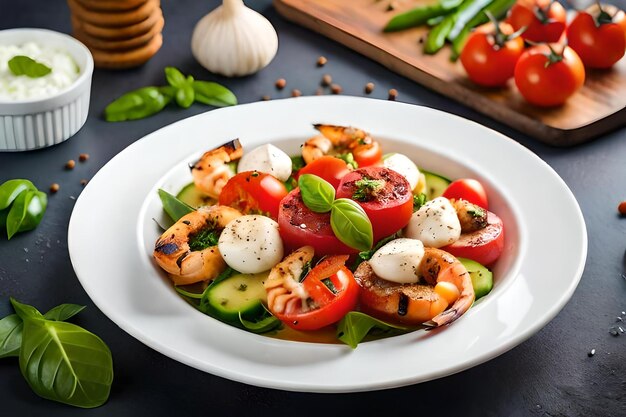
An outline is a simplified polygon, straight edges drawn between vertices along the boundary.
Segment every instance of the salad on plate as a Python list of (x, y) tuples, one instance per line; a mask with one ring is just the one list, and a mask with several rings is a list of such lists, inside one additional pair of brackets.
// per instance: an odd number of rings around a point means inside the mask
[(347, 344), (354, 347), (364, 339), (385, 337), (422, 328), (435, 328), (451, 324), (471, 308), (475, 300), (488, 294), (494, 285), (490, 268), (496, 263), (504, 248), (504, 224), (489, 208), (487, 192), (479, 181), (464, 177), (453, 181), (440, 174), (419, 169), (417, 163), (401, 153), (384, 154), (382, 144), (360, 128), (315, 124), (319, 134), (303, 142), (300, 155), (289, 155), (270, 143), (245, 151), (238, 139), (208, 151), (190, 167), (193, 180), (175, 195), (159, 189), (162, 206), (173, 223), (156, 241), (153, 256), (158, 266), (168, 274), (177, 292), (200, 311), (223, 322), (247, 331), (291, 340)]

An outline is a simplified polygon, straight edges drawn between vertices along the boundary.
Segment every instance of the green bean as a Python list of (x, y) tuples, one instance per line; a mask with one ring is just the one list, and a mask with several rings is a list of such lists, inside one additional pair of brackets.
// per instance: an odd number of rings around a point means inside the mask
[(429, 19), (447, 14), (462, 4), (464, 0), (440, 0), (437, 4), (433, 5), (415, 8), (395, 16), (388, 22), (384, 29), (385, 32), (397, 31), (425, 24)]
[(456, 17), (453, 28), (450, 31), (447, 36), (448, 40), (453, 41), (459, 34), (468, 22), (481, 12), (483, 8), (487, 7), (490, 4), (495, 0), (468, 0), (462, 4), (460, 8), (455, 13)]
[(496, 19), (501, 19), (514, 4), (516, 0), (496, 0), (484, 8), (470, 20), (465, 25), (458, 35), (452, 40), (452, 52), (451, 59), (456, 60), (460, 54), (472, 29), (480, 25), (488, 22), (487, 12), (491, 13)]
[(440, 50), (444, 45), (449, 31), (453, 28), (455, 19), (455, 13), (447, 16), (436, 26), (429, 31), (426, 41), (424, 45), (424, 52), (427, 54), (434, 54)]

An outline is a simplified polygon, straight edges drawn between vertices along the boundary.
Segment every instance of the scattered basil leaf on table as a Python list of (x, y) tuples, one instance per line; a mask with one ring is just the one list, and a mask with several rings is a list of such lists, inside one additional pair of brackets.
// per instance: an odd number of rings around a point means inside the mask
[(371, 331), (376, 330), (382, 333), (401, 333), (409, 330), (408, 328), (387, 323), (372, 317), (364, 313), (355, 311), (352, 311), (347, 313), (339, 323), (337, 329), (337, 338), (354, 349), (364, 338)]
[(19, 350), (21, 345), (22, 339), (23, 323), (20, 317), (16, 314), (12, 314), (0, 320), (0, 358), (9, 357), (15, 357), (19, 356)]
[(158, 87), (149, 86), (151, 87), (145, 87), (126, 93), (108, 105), (105, 109), (105, 120), (111, 122), (141, 119), (150, 116), (159, 112), (170, 102), (172, 97), (166, 94)]
[(299, 177), (298, 182), (304, 204), (313, 211), (319, 213), (324, 213), (330, 211), (335, 199), (335, 190), (333, 186), (323, 179), (315, 175), (309, 174), (304, 174)]
[(0, 321), (0, 357), (19, 356), (19, 363), (22, 374), (34, 392), (44, 398), (83, 408), (93, 408), (101, 405), (108, 399), (113, 378), (113, 370), (111, 352), (104, 342), (97, 336), (76, 325), (54, 319), (69, 319), (85, 307), (72, 304), (63, 304), (52, 309), (43, 316), (35, 307), (10, 299), (16, 313), (6, 317)]
[(195, 92), (195, 100), (201, 103), (218, 107), (222, 107), (236, 105), (238, 102), (236, 96), (227, 88), (215, 82), (199, 81), (195, 80), (192, 85)]
[(7, 208), (16, 199), (18, 195), (24, 191), (29, 190), (36, 190), (36, 188), (31, 181), (23, 179), (13, 179), (7, 181), (0, 186), (0, 210)]
[(6, 227), (8, 238), (9, 239), (17, 233), (34, 229), (40, 222), (45, 212), (47, 205), (47, 195), (40, 191), (27, 190), (21, 193), (15, 200), (8, 213), (6, 220)]
[(236, 96), (224, 86), (213, 82), (197, 81), (191, 76), (185, 76), (181, 71), (174, 67), (165, 67), (165, 77), (169, 85), (158, 87), (143, 87), (125, 94), (115, 100), (106, 107), (104, 112), (105, 120), (112, 122), (141, 119), (157, 113), (173, 100), (182, 108), (188, 108), (195, 102), (201, 103), (218, 107), (233, 105), (237, 104)]
[(19, 76), (25, 75), (31, 78), (38, 78), (46, 75), (50, 73), (52, 69), (44, 64), (36, 61), (31, 58), (26, 56), (19, 55), (15, 56), (8, 61), (8, 66), (10, 70), (14, 75)]
[(373, 244), (373, 232), (372, 225), (363, 208), (354, 201), (345, 198), (341, 198), (334, 201), (332, 206), (330, 220), (332, 229), (337, 238), (346, 245), (362, 251), (370, 249)]

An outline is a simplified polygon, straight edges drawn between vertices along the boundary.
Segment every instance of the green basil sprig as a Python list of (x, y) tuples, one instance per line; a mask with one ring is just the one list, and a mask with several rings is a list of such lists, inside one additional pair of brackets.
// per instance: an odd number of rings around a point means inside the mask
[(370, 249), (373, 244), (373, 231), (371, 222), (362, 207), (354, 201), (345, 198), (335, 199), (335, 190), (332, 185), (320, 177), (310, 174), (304, 174), (299, 177), (298, 183), (304, 204), (314, 212), (323, 213), (330, 211), (331, 228), (338, 239), (348, 246), (363, 251)]
[(187, 214), (195, 211), (195, 209), (177, 198), (171, 194), (162, 189), (158, 189), (158, 194), (163, 206), (164, 210), (173, 221), (176, 222), (182, 217)]
[(62, 321), (71, 317), (80, 311), (85, 307), (69, 304), (65, 304), (54, 308), (44, 315), (32, 306), (20, 303), (11, 297), (11, 301), (16, 313), (0, 320), (0, 344), (2, 356), (18, 356), (21, 373), (35, 393), (44, 398), (83, 408), (92, 408), (104, 404), (108, 399), (113, 378), (112, 356), (108, 347), (99, 337), (76, 325)]
[(179, 70), (173, 67), (165, 67), (165, 76), (169, 86), (154, 86), (144, 87), (127, 93), (112, 102), (106, 107), (104, 112), (105, 120), (112, 122), (141, 119), (158, 113), (173, 100), (182, 108), (187, 108), (196, 102), (218, 107), (230, 106), (237, 104), (237, 98), (231, 91), (218, 83), (195, 80), (193, 76), (186, 76)]
[(352, 311), (347, 313), (339, 323), (337, 327), (337, 338), (354, 349), (365, 337), (368, 333), (377, 333), (383, 335), (390, 335), (403, 333), (411, 329), (381, 321), (364, 313), (355, 311)]
[(24, 75), (30, 78), (38, 78), (49, 74), (52, 70), (51, 68), (42, 63), (38, 62), (27, 56), (18, 55), (11, 58), (8, 62), (8, 66), (13, 75), (20, 76)]
[(7, 181), (0, 186), (0, 226), (5, 225), (8, 239), (10, 239), (17, 233), (34, 229), (41, 221), (47, 207), (47, 195), (36, 188), (30, 180), (20, 179), (15, 179)]

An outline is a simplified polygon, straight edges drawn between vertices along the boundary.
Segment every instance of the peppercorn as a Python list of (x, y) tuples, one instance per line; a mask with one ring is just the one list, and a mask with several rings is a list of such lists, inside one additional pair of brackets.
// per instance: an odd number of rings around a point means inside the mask
[(321, 81), (321, 85), (323, 86), (327, 86), (331, 85), (332, 81), (332, 78), (330, 74), (324, 74)]
[(370, 82), (368, 82), (365, 87), (365, 93), (367, 94), (371, 94), (373, 91), (375, 87), (374, 83)]
[(70, 170), (74, 169), (75, 165), (75, 161), (74, 160), (70, 160), (65, 164), (65, 168), (69, 170)]
[(58, 183), (53, 183), (50, 187), (50, 191), (51, 193), (55, 193), (59, 191), (60, 187)]
[(293, 89), (291, 93), (292, 97), (298, 97), (302, 95), (301, 91), (297, 89)]
[(620, 202), (618, 206), (618, 211), (622, 216), (626, 216), (626, 200), (621, 202)]
[(277, 89), (283, 89), (287, 84), (286, 80), (283, 78), (281, 78), (276, 81), (275, 85)]
[(88, 160), (89, 158), (89, 154), (85, 153), (81, 153), (79, 156), (79, 160), (80, 162), (84, 162)]
[(317, 61), (317, 66), (320, 67), (324, 66), (328, 61), (326, 57), (322, 56), (320, 56)]
[(340, 94), (343, 90), (341, 86), (337, 84), (332, 84), (331, 87), (331, 92), (334, 94)]
[(395, 101), (396, 97), (397, 99), (398, 91), (395, 89), (390, 89), (388, 93), (388, 99), (392, 101)]

